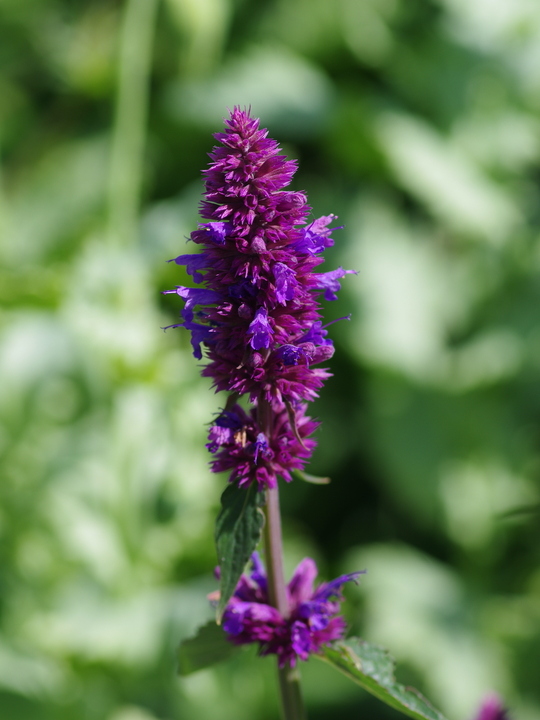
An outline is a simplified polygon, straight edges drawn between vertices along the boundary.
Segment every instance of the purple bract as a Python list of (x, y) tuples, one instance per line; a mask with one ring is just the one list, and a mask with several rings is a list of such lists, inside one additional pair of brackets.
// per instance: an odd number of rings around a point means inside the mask
[(251, 574), (242, 576), (223, 616), (223, 628), (231, 642), (238, 645), (258, 642), (261, 655), (277, 654), (280, 668), (288, 664), (294, 666), (298, 659), (307, 660), (310, 654), (317, 653), (325, 645), (344, 636), (345, 620), (338, 614), (342, 598), (341, 589), (346, 582), (355, 581), (362, 571), (343, 575), (330, 582), (321, 584), (314, 589), (314, 582), (317, 575), (317, 567), (312, 559), (306, 558), (298, 565), (287, 587), (289, 614), (284, 618), (278, 610), (269, 604), (266, 573), (257, 553), (253, 553)]

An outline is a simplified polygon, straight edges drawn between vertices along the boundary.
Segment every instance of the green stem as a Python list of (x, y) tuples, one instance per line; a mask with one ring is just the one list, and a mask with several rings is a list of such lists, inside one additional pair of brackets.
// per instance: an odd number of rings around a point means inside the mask
[[(268, 591), (271, 604), (276, 607), (282, 616), (286, 618), (289, 614), (289, 606), (283, 567), (283, 552), (279, 495), (279, 491), (277, 486), (267, 490), (267, 499), (265, 509), (265, 516), (266, 520), (264, 528), (265, 555), (268, 580)], [(278, 673), (282, 708), (283, 720), (306, 720), (301, 691), (299, 670), (288, 665), (283, 668), (278, 668)], [(269, 438), (272, 430), (272, 409), (266, 401), (259, 399), (258, 416), (261, 429)]]
[(300, 673), (297, 667), (293, 668), (287, 666), (284, 668), (278, 668), (279, 681), (282, 701), (283, 715), (285, 720), (308, 720), (304, 708), (301, 691), (300, 678)]
[(267, 489), (267, 498), (265, 510), (266, 521), (264, 527), (265, 553), (268, 579), (269, 599), (273, 606), (277, 608), (281, 615), (286, 618), (289, 614), (289, 607), (283, 568), (283, 553), (281, 529), (281, 522), (278, 487)]
[(156, 12), (159, 0), (127, 0), (123, 17), (120, 36), (118, 82), (115, 121), (112, 141), (108, 209), (109, 236), (112, 242), (125, 246), (131, 243), (136, 234), (137, 220), (142, 182), (144, 145), (148, 112), (149, 80)]

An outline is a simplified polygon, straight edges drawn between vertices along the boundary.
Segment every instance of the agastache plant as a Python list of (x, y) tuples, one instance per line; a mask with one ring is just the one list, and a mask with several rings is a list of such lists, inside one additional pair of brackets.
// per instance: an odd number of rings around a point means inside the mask
[[(185, 268), (195, 287), (180, 285), (164, 292), (177, 295), (184, 301), (181, 322), (171, 325), (190, 331), (194, 357), (205, 362), (201, 374), (212, 379), (215, 390), (228, 394), (210, 426), (207, 445), (212, 472), (227, 472), (229, 483), (222, 496), (222, 508), (216, 522), (219, 589), (208, 598), (216, 608), (216, 621), (201, 628), (196, 636), (180, 644), (179, 672), (185, 675), (226, 657), (238, 646), (256, 643), (260, 655), (276, 655), (284, 720), (305, 719), (297, 664), (312, 656), (326, 661), (384, 701), (415, 719), (445, 720), (418, 692), (395, 683), (392, 662), (384, 650), (356, 638), (343, 639), (347, 625), (339, 613), (343, 586), (350, 581), (356, 582), (362, 571), (345, 574), (332, 581), (315, 585), (318, 570), (312, 558), (302, 560), (287, 585), (284, 579), (278, 477), (287, 482), (297, 478), (317, 482), (325, 481), (303, 473), (317, 442), (311, 437), (320, 424), (308, 415), (308, 403), (316, 398), (329, 372), (325, 365), (335, 351), (321, 315), (321, 300), (336, 301), (342, 278), (355, 271), (339, 268), (319, 273), (323, 252), (333, 245), (333, 213), (313, 220), (305, 193), (288, 189), (297, 168), (249, 112), (236, 107), (225, 121), (225, 131), (214, 135), (220, 144), (210, 153), (211, 163), (205, 171), (205, 195), (200, 207), (203, 221), (189, 237), (201, 251), (177, 256), (172, 261)], [(263, 538), (266, 570), (255, 548)], [(249, 560), (252, 570), (243, 574)]]

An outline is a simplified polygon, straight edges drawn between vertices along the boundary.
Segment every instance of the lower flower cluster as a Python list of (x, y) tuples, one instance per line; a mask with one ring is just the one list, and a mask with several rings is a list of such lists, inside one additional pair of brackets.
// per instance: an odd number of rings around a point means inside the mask
[(250, 574), (242, 576), (223, 616), (223, 628), (231, 642), (238, 645), (258, 643), (261, 655), (276, 654), (280, 667), (295, 666), (298, 659), (307, 660), (310, 654), (320, 652), (323, 646), (343, 637), (346, 625), (344, 619), (338, 614), (342, 600), (341, 589), (346, 582), (355, 581), (362, 572), (356, 572), (340, 576), (334, 580), (314, 587), (314, 582), (318, 572), (315, 562), (310, 558), (305, 558), (297, 567), (287, 587), (289, 606), (289, 616), (285, 617), (269, 603), (267, 577), (257, 552), (252, 554), (252, 568)]
[(260, 489), (276, 487), (278, 475), (288, 482), (292, 481), (291, 470), (302, 470), (312, 454), (317, 442), (309, 437), (320, 424), (305, 415), (306, 405), (302, 404), (289, 412), (282, 406), (274, 409), (272, 427), (269, 436), (260, 431), (257, 421), (257, 409), (253, 408), (248, 415), (241, 406), (235, 405), (229, 410), (224, 410), (210, 428), (207, 448), (215, 455), (210, 467), (215, 472), (230, 471), (229, 481), (237, 483), (239, 487), (247, 487), (255, 481)]

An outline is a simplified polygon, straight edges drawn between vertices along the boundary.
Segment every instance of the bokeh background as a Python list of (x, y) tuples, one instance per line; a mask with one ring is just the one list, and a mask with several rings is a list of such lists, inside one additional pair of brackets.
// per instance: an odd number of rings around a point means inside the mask
[[(355, 569), (368, 569), (359, 588), (347, 588), (347, 616), (352, 630), (389, 648), (399, 663), (398, 678), (417, 686), (453, 720), (469, 720), (484, 693), (495, 689), (508, 700), (514, 720), (540, 719), (540, 243), (540, 6), (536, 0), (1, 0), (0, 5), (0, 334), (0, 719), (9, 720), (274, 720), (277, 716), (273, 659), (258, 661), (250, 648), (231, 662), (179, 681), (174, 672), (177, 643), (211, 615), (205, 595), (214, 589), (213, 526), (225, 478), (210, 476), (204, 446), (206, 426), (222, 402), (199, 377), (186, 332), (159, 329), (175, 321), (181, 302), (159, 292), (186, 280), (183, 270), (164, 261), (188, 250), (184, 239), (197, 225), (202, 169), (228, 107), (247, 104), (300, 166), (293, 188), (307, 190), (315, 217), (334, 212), (343, 224), (325, 267), (355, 267), (360, 275), (346, 277), (339, 302), (326, 306), (327, 320), (352, 312), (352, 320), (331, 326), (336, 345), (332, 377), (313, 410), (324, 423), (311, 471), (333, 477), (328, 488), (295, 483), (282, 492), (288, 572), (305, 553), (316, 557), (323, 579)], [(302, 669), (311, 720), (396, 720), (400, 717), (315, 659)]]

